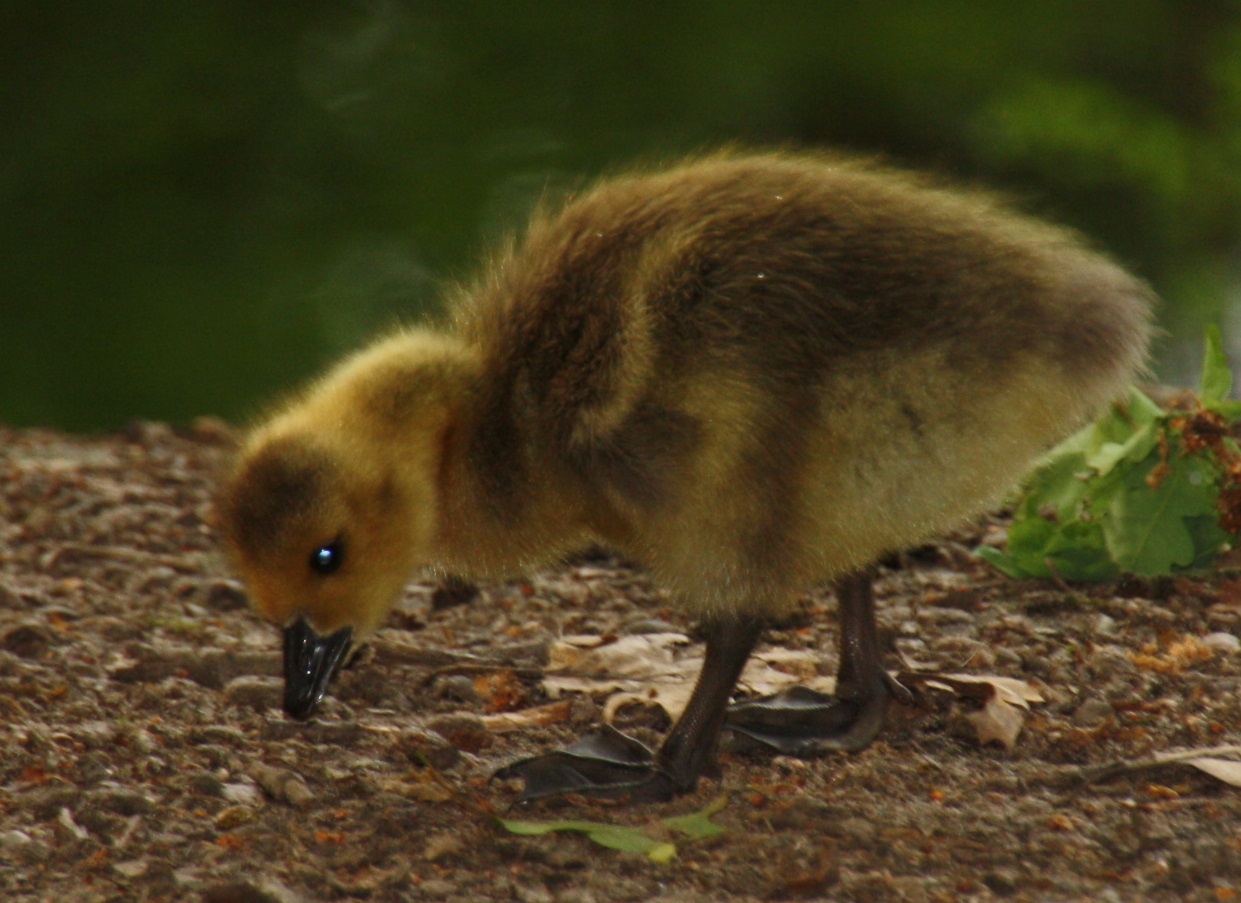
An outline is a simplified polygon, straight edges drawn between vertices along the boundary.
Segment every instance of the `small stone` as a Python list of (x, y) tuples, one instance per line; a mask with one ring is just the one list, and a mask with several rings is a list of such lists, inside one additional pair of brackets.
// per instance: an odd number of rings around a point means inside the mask
[(257, 815), (254, 809), (248, 806), (239, 805), (226, 808), (216, 815), (214, 822), (216, 827), (225, 831), (231, 830), (254, 821)]
[(432, 879), (423, 882), (417, 886), (418, 897), (429, 899), (444, 899), (456, 893), (456, 889), (450, 882), (439, 879)]
[(1105, 613), (1098, 613), (1094, 619), (1093, 629), (1096, 634), (1101, 635), (1113, 635), (1117, 632), (1118, 623), (1116, 619)]
[(273, 878), (268, 877), (256, 880), (237, 880), (219, 883), (204, 887), (200, 890), (202, 903), (302, 903), (303, 897)]
[(1014, 872), (1004, 869), (993, 869), (985, 874), (982, 879), (983, 883), (995, 894), (1005, 896), (1012, 894), (1021, 886), (1021, 877)]
[(556, 903), (598, 903), (598, 898), (588, 889), (577, 887), (569, 887), (560, 889), (555, 898)]
[(474, 681), (466, 675), (450, 675), (436, 681), (431, 689), (434, 697), (464, 703), (477, 703), (481, 700), (474, 686)]
[(154, 810), (154, 803), (145, 795), (137, 791), (119, 787), (112, 787), (89, 792), (86, 796), (87, 800), (105, 810), (126, 816), (148, 814)]
[(82, 798), (82, 793), (75, 786), (54, 785), (29, 791), (16, 796), (17, 801), (30, 813), (34, 821), (44, 821), (56, 816), (63, 808), (76, 806)]
[(217, 776), (207, 771), (201, 771), (192, 774), (187, 778), (186, 785), (190, 792), (196, 795), (210, 797), (224, 797), (224, 782)]
[(50, 632), (41, 626), (33, 624), (19, 624), (0, 634), (0, 648), (22, 658), (32, 660), (43, 659), (53, 641)]
[(1241, 640), (1233, 634), (1225, 632), (1214, 632), (1202, 638), (1201, 643), (1214, 651), (1230, 654), (1241, 651)]
[(248, 783), (230, 783), (222, 785), (220, 794), (224, 799), (240, 805), (256, 807), (262, 805), (263, 801), (262, 791), (256, 785)]
[(224, 686), (223, 695), (227, 703), (260, 711), (280, 706), (283, 692), (283, 684), (280, 679), (272, 677), (248, 676), (234, 678)]
[(865, 845), (873, 842), (878, 837), (879, 827), (873, 820), (855, 816), (840, 819), (833, 827), (834, 832), (855, 842), (859, 845)]
[(460, 751), (437, 732), (411, 728), (402, 732), (402, 742), (411, 760), (420, 765), (428, 765), (440, 771), (454, 767), (461, 759)]
[(258, 763), (250, 767), (251, 776), (270, 796), (279, 801), (286, 802), (296, 807), (302, 806), (314, 799), (314, 794), (298, 774), (288, 770)]
[(141, 859), (127, 860), (122, 862), (118, 862), (113, 865), (114, 870), (126, 878), (135, 879), (143, 876), (148, 872), (150, 864), (146, 858)]
[(455, 748), (475, 754), (492, 743), (492, 737), (479, 716), (464, 714), (453, 714), (436, 717), (430, 720), (427, 726), (437, 733)]
[(464, 850), (465, 845), (459, 835), (447, 833), (438, 833), (429, 837), (424, 848), (423, 857), (429, 861), (435, 861), (448, 856), (456, 855)]
[(521, 903), (555, 903), (553, 896), (547, 887), (541, 884), (532, 885), (513, 884), (513, 898)]
[(56, 820), (58, 825), (65, 829), (72, 837), (78, 840), (85, 840), (89, 838), (89, 833), (75, 821), (73, 815), (67, 807), (63, 807), (60, 811)]
[(1091, 696), (1085, 699), (1072, 714), (1071, 721), (1076, 726), (1086, 728), (1099, 727), (1114, 717), (1115, 712), (1111, 704), (1105, 700), (1098, 697)]

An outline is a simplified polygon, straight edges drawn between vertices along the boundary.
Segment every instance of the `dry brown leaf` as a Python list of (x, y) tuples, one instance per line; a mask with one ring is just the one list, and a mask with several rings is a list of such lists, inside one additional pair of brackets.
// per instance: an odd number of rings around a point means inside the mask
[[(548, 675), (543, 682), (544, 691), (554, 699), (569, 691), (607, 697), (603, 712), (605, 720), (612, 721), (619, 710), (634, 705), (661, 708), (672, 720), (678, 718), (684, 709), (703, 664), (703, 648), (680, 633), (657, 633), (622, 637), (614, 640), (596, 636), (572, 636), (553, 643), (549, 651)], [(827, 693), (834, 691), (834, 678), (820, 676), (821, 656), (808, 651), (773, 648), (756, 653), (747, 664), (738, 685), (751, 695), (769, 695), (798, 684)]]
[(981, 710), (967, 713), (966, 718), (975, 726), (981, 746), (998, 740), (1010, 752), (1015, 748), (1016, 742), (1024, 723), (1024, 715), (1021, 709), (1006, 701), (997, 692), (986, 702)]
[(1017, 679), (994, 675), (974, 675), (955, 673), (921, 672), (902, 672), (897, 677), (902, 683), (944, 690), (965, 698), (981, 701), (983, 705), (980, 710), (968, 713), (966, 717), (975, 726), (980, 744), (999, 742), (1010, 752), (1014, 749), (1030, 703), (1044, 701), (1043, 696), (1033, 685)]
[(600, 678), (621, 678), (635, 680), (648, 680), (677, 673), (676, 649), (690, 645), (688, 637), (679, 633), (657, 633), (623, 636), (612, 641), (596, 636), (570, 636), (554, 642), (549, 649), (548, 672)]
[[(635, 705), (661, 708), (672, 720), (681, 717), (703, 662), (702, 646), (693, 644), (679, 632), (625, 636), (614, 640), (596, 636), (569, 636), (551, 645), (548, 672), (543, 688), (553, 700), (570, 691), (607, 698), (603, 707), (604, 719), (611, 722), (622, 708)], [(982, 708), (967, 715), (976, 728), (980, 743), (1000, 742), (1011, 752), (1024, 723), (1024, 712), (1032, 702), (1043, 702), (1043, 696), (1028, 682), (1002, 676), (931, 672), (903, 672), (896, 677), (904, 683), (939, 689), (982, 703)], [(821, 676), (822, 656), (809, 651), (769, 648), (752, 656), (737, 684), (751, 695), (767, 696), (798, 685), (829, 694), (835, 690), (835, 678)]]
[(1203, 756), (1186, 760), (1187, 764), (1191, 765), (1219, 780), (1236, 787), (1241, 787), (1241, 760), (1220, 758)]
[(1080, 780), (1087, 783), (1108, 779), (1120, 775), (1162, 768), (1172, 765), (1187, 764), (1233, 786), (1241, 787), (1241, 746), (1230, 745), (1160, 753), (1144, 759), (1121, 761), (1086, 767), (1080, 770)]

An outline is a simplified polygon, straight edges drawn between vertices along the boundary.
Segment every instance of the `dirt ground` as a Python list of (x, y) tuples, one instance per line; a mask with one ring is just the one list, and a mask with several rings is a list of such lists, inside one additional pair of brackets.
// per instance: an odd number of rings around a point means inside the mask
[[(885, 567), (877, 584), (881, 623), (896, 653), (922, 665), (1029, 680), (1041, 693), (1013, 750), (979, 743), (963, 700), (926, 692), (917, 706), (897, 706), (878, 743), (861, 754), (806, 762), (725, 748), (718, 777), (673, 803), (622, 808), (578, 804), (516, 813), (523, 818), (581, 818), (660, 828), (659, 818), (693, 812), (726, 793), (719, 837), (687, 844), (666, 864), (596, 846), (580, 835), (517, 837), (496, 824), (514, 799), (513, 787), (487, 781), (493, 770), (516, 757), (565, 744), (599, 716), (599, 704), (583, 698), (561, 708), (559, 724), (500, 733), (492, 715), (546, 704), (538, 686), (550, 641), (563, 634), (619, 635), (691, 627), (640, 572), (599, 552), (515, 583), (475, 588), (419, 581), (308, 725), (281, 715), (278, 633), (252, 616), (218, 549), (210, 526), (212, 488), (232, 441), (222, 424), (202, 423), (185, 432), (139, 423), (122, 435), (92, 439), (0, 429), (0, 897), (6, 900), (244, 903), (344, 900), (550, 901), (719, 900), (1241, 900), (1241, 790), (1185, 764), (1101, 771), (1094, 766), (1140, 763), (1163, 751), (1241, 744), (1241, 582), (1235, 573), (1075, 588), (1006, 580), (967, 554), (969, 546), (1003, 528), (995, 519)], [(821, 652), (822, 673), (834, 671), (835, 613), (829, 594), (817, 593), (767, 643)], [(663, 726), (648, 722), (627, 728), (654, 742)]]

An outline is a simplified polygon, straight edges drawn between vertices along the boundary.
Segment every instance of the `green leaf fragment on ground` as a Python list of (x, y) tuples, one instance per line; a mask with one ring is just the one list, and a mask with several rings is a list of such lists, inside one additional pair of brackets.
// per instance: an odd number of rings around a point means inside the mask
[[(664, 857), (656, 861), (666, 861), (675, 855), (675, 845), (649, 837), (637, 828), (591, 821), (571, 820), (550, 821), (546, 822), (499, 819), (499, 824), (512, 833), (525, 836), (538, 836), (561, 832), (571, 832), (584, 834), (596, 843), (607, 848), (647, 855), (653, 858), (657, 856)], [(667, 855), (663, 848), (672, 846), (672, 855)]]
[(662, 820), (663, 824), (675, 831), (685, 834), (692, 839), (703, 839), (723, 834), (726, 829), (712, 822), (710, 818), (724, 808), (727, 803), (727, 796), (721, 796), (699, 811), (688, 815), (667, 818)]
[[(611, 849), (642, 854), (659, 863), (667, 863), (677, 856), (677, 848), (674, 843), (649, 837), (641, 828), (607, 823), (579, 820), (535, 821), (498, 818), (498, 823), (511, 833), (526, 836), (539, 836), (562, 832), (580, 833), (601, 846)], [(724, 834), (724, 828), (710, 821), (710, 817), (722, 810), (727, 803), (727, 796), (721, 796), (696, 813), (662, 819), (661, 823), (671, 830), (684, 834), (692, 841)]]

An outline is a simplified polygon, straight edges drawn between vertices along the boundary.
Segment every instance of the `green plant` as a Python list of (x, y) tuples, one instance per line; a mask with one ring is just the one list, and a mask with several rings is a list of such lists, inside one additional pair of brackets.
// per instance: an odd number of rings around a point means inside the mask
[(1232, 544), (1241, 528), (1241, 449), (1231, 433), (1233, 424), (1241, 415), (1241, 404), (1227, 399), (1233, 383), (1217, 328), (1207, 332), (1202, 381), (1199, 393), (1184, 392), (1166, 411), (1136, 388), (1106, 416), (1054, 448), (1029, 481), (1016, 507), (1006, 550), (980, 548), (979, 555), (1009, 576), (1094, 581), (1111, 579), (1124, 572), (1151, 576), (1207, 567)]

